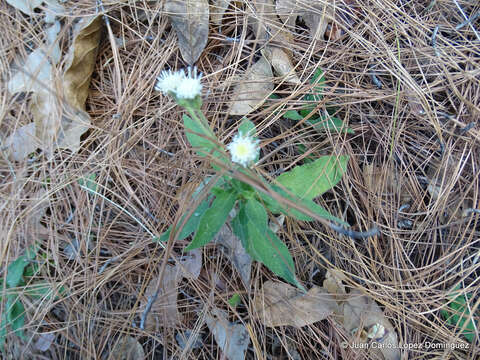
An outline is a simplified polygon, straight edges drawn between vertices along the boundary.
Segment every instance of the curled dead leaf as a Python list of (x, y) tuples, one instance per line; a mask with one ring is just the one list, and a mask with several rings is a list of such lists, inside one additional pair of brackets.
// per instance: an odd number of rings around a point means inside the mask
[(7, 3), (12, 6), (16, 8), (24, 13), (28, 15), (35, 15), (35, 9), (39, 7), (42, 4), (43, 0), (6, 0)]
[(284, 23), (289, 26), (294, 26), (297, 18), (301, 13), (299, 3), (298, 5), (299, 0), (277, 0), (275, 5), (277, 14)]
[(267, 46), (263, 52), (265, 57), (271, 64), (276, 73), (280, 76), (285, 78), (285, 81), (294, 84), (301, 84), (301, 81), (298, 77), (295, 72), (294, 67), (288, 54), (282, 49), (277, 47), (271, 46)]
[(395, 169), (387, 166), (376, 166), (372, 164), (365, 164), (363, 171), (363, 176), (365, 185), (369, 192), (370, 193), (376, 195), (394, 195), (396, 194), (400, 196), (401, 205), (410, 203), (412, 199), (408, 190), (406, 182), (402, 180), (402, 179)]
[(302, 13), (302, 17), (309, 28), (312, 38), (319, 41), (324, 39), (327, 28), (329, 21), (334, 20), (334, 11), (332, 7), (328, 3), (324, 3), (323, 6), (320, 2), (314, 4), (314, 9), (307, 10)]
[(186, 254), (179, 260), (182, 267), (183, 276), (187, 278), (196, 279), (199, 277), (202, 267), (202, 250), (200, 248), (190, 251)]
[(240, 239), (236, 237), (228, 224), (225, 224), (220, 230), (217, 234), (214, 240), (217, 244), (221, 245), (224, 251), (231, 261), (238, 272), (246, 288), (248, 288), (250, 285), (251, 270), (252, 260), (250, 256), (246, 251), (242, 245)]
[(67, 64), (63, 79), (64, 93), (65, 98), (72, 107), (84, 110), (90, 84), (91, 76), (94, 70), (102, 28), (102, 16), (91, 16), (83, 19), (79, 22), (74, 30), (74, 40), (67, 57)]
[(188, 64), (192, 65), (197, 61), (206, 45), (208, 36), (209, 16), (209, 5), (207, 0), (167, 0), (164, 6), (165, 11), (167, 12), (172, 25), (176, 32), (178, 40), (178, 45), (183, 58)]
[(214, 0), (212, 6), (211, 4), (212, 9), (210, 13), (211, 13), (211, 19), (214, 24), (219, 25), (221, 24), (225, 13), (231, 1), (232, 0)]
[(326, 274), (325, 279), (323, 283), (323, 287), (331, 294), (337, 299), (337, 301), (345, 300), (346, 292), (345, 285), (341, 282), (347, 279), (344, 273), (338, 270), (334, 269), (329, 269)]
[(143, 348), (141, 344), (134, 338), (130, 336), (121, 336), (117, 341), (109, 354), (109, 358), (119, 360), (137, 360), (145, 358), (145, 353)]
[(210, 313), (205, 314), (205, 320), (209, 329), (213, 334), (217, 343), (228, 360), (245, 360), (245, 353), (249, 345), (250, 341), (249, 333), (243, 324), (234, 324), (228, 321), (226, 312), (217, 308), (213, 308)]
[[(8, 83), (8, 89), (13, 94), (19, 92), (33, 92), (29, 104), (34, 120), (34, 125), (29, 125), (21, 135), (28, 135), (34, 126), (35, 140), (39, 147), (48, 152), (52, 152), (55, 145), (60, 148), (68, 148), (75, 152), (80, 147), (80, 136), (90, 128), (90, 117), (84, 110), (91, 77), (94, 69), (96, 54), (100, 39), (102, 19), (100, 15), (82, 19), (76, 26), (74, 30), (74, 40), (68, 56), (67, 66), (62, 83), (57, 82), (54, 76), (54, 70), (51, 59), (56, 61), (55, 46), (51, 57), (41, 48), (34, 50), (27, 58), (22, 69), (17, 72)], [(19, 160), (20, 155), (28, 155), (27, 151), (11, 149), (12, 156)], [(51, 43), (58, 32), (57, 24), (54, 24), (48, 38)], [(63, 87), (64, 96), (62, 101), (57, 95), (57, 87)]]
[(291, 325), (291, 326), (300, 327), (314, 323), (322, 320), (336, 312), (337, 308), (337, 303), (335, 299), (332, 295), (327, 293), (326, 289), (317, 286), (312, 288), (306, 293), (290, 285), (283, 283), (269, 281), (264, 284), (262, 289), (254, 301), (254, 305), (258, 318), (267, 326), (271, 327)]
[(5, 142), (5, 149), (6, 155), (15, 161), (20, 161), (27, 157), (31, 153), (35, 151), (39, 146), (39, 144), (35, 136), (35, 123), (31, 123), (17, 129), (9, 136)]
[(385, 360), (400, 360), (400, 353), (397, 335), (394, 327), (386, 317), (383, 312), (374, 300), (368, 297), (363, 295), (358, 291), (355, 290), (351, 292), (349, 297), (344, 305), (344, 311), (343, 324), (346, 330), (356, 336), (355, 342), (361, 342), (366, 344), (367, 339), (373, 339), (376, 343), (383, 344), (377, 348), (370, 347), (368, 351), (373, 353), (376, 352), (381, 352)]
[(166, 325), (174, 327), (176, 325), (181, 321), (181, 315), (178, 311), (177, 303), (178, 291), (178, 284), (182, 277), (182, 270), (175, 266), (166, 265), (160, 284), (159, 282), (160, 278), (156, 277), (152, 278), (146, 290), (140, 306), (141, 311), (144, 311), (148, 303), (152, 297), (156, 297), (152, 304), (150, 311), (145, 321), (144, 328), (148, 331), (157, 331), (160, 326)]
[(248, 69), (242, 78), (241, 82), (233, 90), (232, 102), (233, 102), (229, 113), (232, 115), (246, 115), (262, 105), (274, 88), (272, 80), (273, 76), (272, 70), (270, 64), (263, 56), (259, 60)]

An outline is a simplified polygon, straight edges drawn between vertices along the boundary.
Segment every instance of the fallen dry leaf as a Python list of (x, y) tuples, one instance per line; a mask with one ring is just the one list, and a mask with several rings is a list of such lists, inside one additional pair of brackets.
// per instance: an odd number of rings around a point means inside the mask
[(344, 305), (344, 313), (343, 324), (346, 330), (352, 333), (363, 335), (364, 336), (357, 336), (356, 341), (366, 342), (367, 338), (383, 345), (377, 348), (369, 347), (368, 352), (381, 352), (385, 360), (400, 360), (400, 351), (398, 347), (398, 340), (397, 335), (393, 326), (385, 316), (380, 308), (374, 300), (369, 297), (362, 295), (359, 291), (355, 290), (351, 292), (349, 297)]
[(323, 287), (331, 294), (335, 297), (337, 301), (345, 300), (346, 291), (345, 286), (342, 282), (347, 279), (344, 273), (338, 270), (334, 269), (329, 269), (326, 274), (325, 279), (323, 283)]
[(285, 81), (294, 84), (300, 84), (301, 82), (295, 72), (292, 62), (292, 52), (290, 49), (294, 43), (294, 39), (292, 33), (285, 28), (276, 15), (275, 9), (275, 5), (272, 0), (254, 0), (255, 10), (247, 7), (248, 21), (248, 25), (259, 41), (263, 42), (267, 42), (280, 45), (268, 45), (261, 51), (265, 58), (269, 61), (277, 75), (285, 78)]
[(290, 326), (300, 327), (320, 321), (332, 314), (337, 310), (337, 304), (334, 297), (328, 293), (324, 288), (316, 286), (312, 288), (306, 293), (285, 283), (267, 281), (254, 301), (254, 306), (259, 318), (265, 325), (270, 327), (292, 325)]
[(202, 267), (202, 250), (199, 248), (190, 251), (182, 257), (179, 261), (182, 266), (182, 270), (183, 276), (188, 278), (195, 279), (199, 277)]
[(64, 94), (66, 99), (72, 107), (80, 109), (85, 109), (85, 104), (88, 94), (90, 84), (91, 76), (94, 70), (102, 28), (102, 16), (91, 16), (83, 19), (79, 22), (74, 30), (74, 38), (72, 46), (67, 56), (67, 62), (66, 70), (64, 74)]
[(212, 9), (211, 14), (211, 19), (214, 24), (219, 25), (221, 24), (226, 10), (230, 4), (231, 0), (214, 0), (212, 6), (211, 4)]
[(271, 63), (272, 67), (279, 76), (284, 77), (285, 81), (294, 84), (301, 84), (301, 81), (298, 77), (295, 72), (294, 67), (290, 58), (286, 51), (278, 47), (272, 46), (268, 46), (264, 49), (263, 54), (267, 60)]
[(450, 156), (444, 156), (440, 162), (436, 161), (432, 161), (429, 165), (427, 176), (429, 182), (427, 189), (433, 200), (437, 200), (441, 196), (449, 193), (448, 188), (454, 186), (456, 179), (460, 174), (462, 166), (460, 159)]
[(232, 115), (246, 115), (262, 105), (269, 95), (273, 90), (274, 86), (272, 81), (273, 75), (271, 67), (268, 61), (263, 57), (262, 57), (247, 70), (243, 76), (241, 82), (234, 89), (232, 99), (233, 103), (229, 113)]
[(5, 142), (5, 151), (7, 156), (15, 161), (20, 161), (27, 157), (31, 153), (35, 151), (39, 146), (39, 144), (35, 136), (35, 123), (31, 123), (17, 129), (9, 136)]
[(393, 195), (398, 194), (402, 205), (410, 203), (412, 199), (404, 181), (400, 177), (395, 170), (387, 166), (378, 166), (371, 164), (366, 164), (363, 169), (363, 176), (365, 185), (369, 192), (370, 193), (376, 196), (387, 195)]
[(246, 288), (249, 288), (250, 284), (251, 270), (252, 260), (250, 256), (246, 251), (242, 245), (240, 239), (236, 237), (228, 224), (225, 224), (220, 230), (216, 236), (214, 240), (217, 244), (221, 245), (225, 253), (231, 261), (238, 272)]
[(35, 349), (41, 352), (44, 352), (48, 350), (52, 344), (56, 337), (54, 333), (40, 333), (38, 338), (34, 345)]
[[(310, 2), (307, 6), (299, 1), (297, 0), (277, 0), (276, 11), (278, 15), (287, 26), (294, 26), (296, 19), (298, 16), (302, 17), (308, 27), (309, 27), (311, 35), (314, 40), (323, 40), (329, 23), (334, 20), (334, 8), (327, 3), (329, 2)], [(339, 28), (332, 25), (329, 36), (330, 34), (333, 40), (339, 37), (341, 33)]]
[(277, 0), (275, 6), (277, 14), (284, 23), (289, 26), (295, 26), (296, 18), (304, 11), (300, 11), (299, 0)]
[(153, 296), (158, 295), (152, 305), (145, 322), (144, 328), (148, 331), (157, 331), (161, 324), (164, 325), (168, 325), (173, 327), (181, 321), (181, 315), (178, 311), (177, 303), (178, 291), (178, 284), (182, 277), (183, 273), (179, 267), (167, 265), (165, 268), (161, 281), (163, 282), (159, 283), (159, 277), (152, 278), (145, 292), (144, 297), (141, 303), (140, 308), (143, 313), (149, 300)]
[[(63, 82), (59, 85), (54, 76), (54, 70), (50, 59), (56, 61), (55, 48), (51, 49), (52, 57), (48, 56), (42, 48), (36, 49), (27, 57), (22, 70), (18, 71), (8, 83), (8, 90), (13, 94), (20, 92), (33, 92), (29, 105), (34, 119), (34, 125), (29, 125), (21, 135), (27, 135), (31, 133), (31, 126), (35, 128), (35, 140), (40, 148), (50, 153), (54, 150), (54, 144), (60, 148), (68, 148), (74, 151), (79, 149), (81, 135), (90, 128), (90, 117), (84, 110), (90, 80), (94, 67), (97, 49), (99, 44), (102, 21), (100, 15), (80, 20), (74, 31), (74, 40), (70, 51)], [(54, 24), (48, 36), (48, 42), (53, 42), (59, 26)], [(18, 161), (20, 154), (29, 154), (24, 150), (11, 149), (10, 152)], [(57, 85), (63, 87), (64, 95), (63, 106), (57, 95)]]
[(143, 348), (141, 344), (134, 338), (130, 336), (121, 336), (116, 342), (109, 355), (109, 359), (122, 360), (136, 360), (145, 359), (145, 353)]
[(178, 45), (183, 58), (188, 64), (192, 65), (197, 61), (206, 45), (208, 36), (209, 14), (209, 5), (207, 0), (167, 0), (165, 4), (165, 9), (176, 32), (178, 40)]
[(319, 41), (324, 39), (325, 33), (327, 29), (328, 23), (334, 19), (334, 13), (333, 8), (328, 5), (328, 3), (324, 3), (323, 6), (320, 2), (318, 3), (314, 3), (313, 9), (309, 9), (305, 11), (301, 15), (305, 22), (305, 24), (309, 27), (312, 38)]
[(43, 0), (6, 0), (7, 3), (12, 6), (16, 8), (24, 13), (28, 15), (36, 15), (34, 10), (40, 6), (42, 4)]
[(228, 360), (245, 360), (245, 353), (249, 345), (250, 341), (249, 333), (243, 324), (234, 324), (228, 321), (226, 312), (220, 309), (212, 308), (211, 312), (206, 314), (205, 319), (208, 327), (214, 336), (217, 343)]
[(271, 230), (275, 233), (277, 233), (283, 226), (285, 218), (285, 215), (282, 214), (269, 221), (269, 226)]

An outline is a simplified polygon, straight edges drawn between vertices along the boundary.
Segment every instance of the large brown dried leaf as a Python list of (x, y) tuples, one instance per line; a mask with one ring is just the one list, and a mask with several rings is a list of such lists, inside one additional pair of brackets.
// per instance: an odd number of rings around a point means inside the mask
[(15, 130), (5, 142), (6, 153), (8, 157), (9, 157), (15, 161), (20, 161), (27, 157), (31, 153), (36, 150), (39, 146), (38, 142), (35, 136), (35, 123), (31, 123)]
[(242, 245), (240, 239), (235, 236), (232, 231), (229, 225), (225, 224), (220, 230), (216, 236), (214, 241), (218, 244), (221, 245), (227, 255), (230, 259), (236, 269), (239, 273), (242, 280), (246, 288), (250, 287), (251, 268), (252, 260), (250, 256), (246, 251)]
[(159, 283), (160, 278), (158, 277), (152, 278), (145, 292), (145, 294), (140, 307), (141, 311), (144, 311), (150, 298), (155, 296), (157, 294), (156, 298), (152, 305), (145, 322), (145, 330), (150, 331), (157, 331), (160, 326), (166, 325), (174, 327), (176, 325), (181, 321), (181, 315), (178, 311), (177, 303), (178, 291), (178, 284), (182, 277), (183, 272), (179, 267), (166, 265), (161, 281), (163, 282)]
[(232, 0), (214, 0), (212, 5), (211, 18), (212, 22), (217, 25), (221, 25), (225, 12), (229, 5), (231, 1)]
[(263, 57), (262, 57), (246, 71), (242, 78), (241, 83), (234, 88), (232, 100), (233, 102), (230, 112), (231, 115), (245, 115), (251, 112), (263, 104), (274, 87), (272, 80), (273, 76), (271, 67), (268, 61)]
[(398, 347), (398, 340), (397, 335), (393, 326), (385, 316), (380, 308), (374, 300), (368, 297), (363, 295), (358, 291), (355, 290), (351, 292), (344, 306), (344, 318), (343, 324), (346, 330), (357, 335), (354, 342), (360, 342), (365, 344), (369, 341), (374, 341), (380, 345), (376, 348), (370, 347), (368, 351), (374, 356), (374, 352), (382, 351), (381, 352), (385, 360), (400, 360), (400, 351)]
[(285, 50), (275, 46), (267, 46), (263, 52), (265, 57), (271, 64), (276, 73), (280, 76), (285, 78), (285, 81), (294, 84), (301, 84), (300, 80), (296, 74), (290, 57)]
[[(68, 64), (62, 81), (58, 82), (54, 77), (54, 69), (50, 58), (42, 48), (34, 50), (28, 57), (22, 69), (8, 82), (8, 89), (13, 94), (19, 92), (33, 92), (29, 105), (34, 119), (34, 125), (30, 125), (22, 135), (28, 135), (34, 126), (35, 140), (40, 148), (48, 152), (52, 152), (55, 145), (61, 148), (68, 148), (75, 152), (80, 147), (80, 136), (90, 128), (90, 117), (84, 110), (92, 72), (94, 68), (96, 55), (100, 39), (102, 21), (100, 15), (82, 19), (77, 25), (74, 32), (74, 41), (70, 50)], [(21, 154), (27, 155), (31, 149), (31, 145), (27, 150), (10, 149), (13, 158), (18, 161)], [(58, 26), (53, 25), (49, 37), (49, 43), (54, 37)], [(60, 87), (64, 91), (63, 101), (56, 95)], [(19, 136), (10, 138), (18, 140)], [(57, 60), (54, 55), (53, 61)]]
[(326, 3), (323, 4), (319, 3), (314, 6), (315, 10), (308, 10), (303, 12), (302, 16), (307, 26), (309, 27), (311, 35), (314, 40), (323, 40), (328, 26), (328, 22), (334, 20), (334, 13), (333, 8)]
[(300, 327), (320, 321), (337, 311), (337, 304), (334, 297), (323, 288), (318, 286), (311, 288), (306, 294), (290, 285), (283, 283), (268, 281), (263, 285), (263, 289), (254, 301), (254, 306), (259, 318), (265, 325), (270, 327), (290, 325), (296, 327)]
[(7, 3), (12, 6), (16, 8), (24, 13), (28, 15), (36, 15), (34, 10), (40, 6), (42, 4), (43, 0), (6, 0)]
[(296, 19), (301, 13), (299, 3), (298, 5), (299, 0), (277, 0), (275, 5), (277, 14), (280, 18), (286, 25), (293, 26), (295, 25)]
[(206, 314), (205, 318), (207, 325), (214, 336), (217, 343), (228, 360), (245, 360), (245, 353), (249, 345), (250, 341), (249, 333), (243, 324), (233, 324), (228, 321), (226, 312), (217, 308), (213, 308), (210, 313)]
[(195, 63), (198, 59), (206, 45), (208, 36), (209, 14), (209, 5), (207, 0), (167, 0), (165, 4), (165, 9), (176, 32), (178, 40), (178, 44), (181, 53), (184, 60), (191, 65)]
[(94, 70), (102, 28), (102, 16), (93, 16), (82, 19), (78, 24), (75, 30), (73, 44), (67, 56), (67, 63), (66, 70), (64, 74), (64, 94), (66, 99), (71, 106), (75, 108), (84, 110), (90, 84), (91, 76)]
[(123, 336), (118, 339), (110, 353), (109, 356), (110, 359), (121, 360), (137, 360), (145, 358), (145, 353), (143, 348), (141, 344), (134, 338), (130, 336)]
[(267, 45), (262, 53), (272, 66), (276, 74), (285, 78), (285, 81), (295, 84), (300, 84), (301, 82), (295, 72), (292, 62), (292, 53), (290, 49), (294, 42), (292, 33), (285, 28), (278, 18), (275, 11), (275, 6), (272, 0), (254, 0), (255, 12), (251, 8), (247, 8), (249, 26), (259, 42), (260, 41), (279, 45)]
[[(300, 1), (296, 0), (277, 0), (276, 7), (276, 11), (280, 18), (289, 26), (295, 25), (296, 18), (300, 16), (304, 19), (305, 23), (309, 27), (312, 38), (316, 40), (323, 40), (327, 29), (328, 23), (334, 20), (334, 8), (327, 3), (329, 2), (311, 2), (307, 5), (302, 5)], [(338, 29), (334, 29), (332, 24), (332, 30), (336, 32), (332, 35), (332, 39), (337, 38), (340, 33)]]

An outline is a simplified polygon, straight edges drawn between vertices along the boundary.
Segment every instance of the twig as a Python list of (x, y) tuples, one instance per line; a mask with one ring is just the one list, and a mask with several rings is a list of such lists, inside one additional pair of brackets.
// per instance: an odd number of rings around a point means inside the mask
[(440, 55), (440, 54), (437, 48), (436, 40), (439, 28), (439, 25), (438, 25), (434, 28), (431, 40), (431, 44), (434, 50), (436, 56), (439, 57)]
[(480, 36), (476, 30), (467, 16), (464, 12), (460, 5), (459, 4), (457, 0), (453, 0), (453, 1), (459, 10), (466, 21), (469, 21), (468, 24), (476, 36), (478, 40), (480, 40)]
[(143, 313), (142, 314), (139, 328), (142, 330), (146, 329), (145, 328), (145, 322), (149, 312), (150, 312), (153, 304), (156, 300), (160, 291), (160, 289), (157, 289), (157, 290), (153, 295), (148, 298), (148, 301), (145, 309)]
[(463, 134), (467, 132), (472, 129), (475, 125), (475, 122), (472, 122), (468, 124), (463, 128), (459, 131), (459, 134)]
[(114, 257), (109, 259), (104, 263), (100, 269), (99, 268), (98, 274), (102, 274), (105, 270), (108, 265), (113, 262), (121, 258), (121, 255), (118, 255)]
[(361, 232), (350, 230), (345, 229), (339, 226), (332, 223), (329, 224), (329, 225), (331, 229), (332, 229), (343, 235), (356, 239), (363, 239), (377, 235), (379, 232), (378, 228), (375, 227), (367, 231), (363, 232)]
[[(369, 74), (373, 83), (378, 89), (382, 89), (383, 85), (379, 78), (376, 75), (373, 71)], [(370, 69), (374, 70), (373, 69), (373, 65), (370, 65)]]
[(463, 28), (464, 26), (468, 25), (473, 22), (478, 18), (480, 17), (480, 11), (479, 11), (467, 20), (456, 26), (455, 30), (459, 30)]
[(480, 214), (480, 209), (468, 208), (470, 209), (466, 209), (465, 212), (468, 215), (472, 213), (479, 214)]

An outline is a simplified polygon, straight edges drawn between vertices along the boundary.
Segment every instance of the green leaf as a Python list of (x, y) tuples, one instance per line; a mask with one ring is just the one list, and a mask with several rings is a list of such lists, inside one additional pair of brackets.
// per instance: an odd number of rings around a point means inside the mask
[(348, 160), (348, 156), (323, 156), (313, 162), (298, 166), (289, 171), (282, 174), (276, 178), (276, 182), (282, 185), (300, 198), (310, 200), (322, 194), (332, 188), (340, 181), (342, 176), (345, 171)]
[(212, 138), (212, 133), (203, 127), (187, 115), (184, 114), (183, 117), (184, 125), (186, 129), (186, 136), (189, 142), (193, 148), (195, 148), (198, 155), (203, 157), (208, 155), (211, 151), (216, 158), (222, 158), (221, 154), (217, 151), (212, 151), (219, 148)]
[(312, 88), (312, 93), (305, 95), (303, 99), (304, 101), (311, 102), (305, 105), (300, 112), (301, 116), (306, 117), (316, 108), (316, 103), (322, 100), (325, 81), (324, 72), (319, 67), (315, 72), (310, 82), (310, 83), (314, 85)]
[[(279, 194), (281, 196), (304, 207), (325, 219), (341, 224), (348, 227), (350, 225), (341, 219), (332, 215), (325, 209), (311, 200), (303, 199), (299, 199), (289, 194), (285, 191), (277, 186), (271, 186), (272, 190)], [(297, 219), (303, 221), (311, 221), (314, 219), (309, 216), (296, 209), (281, 204), (269, 195), (263, 193), (257, 192), (258, 195), (273, 214), (277, 214), (282, 213), (288, 216), (292, 216)]]
[(63, 286), (56, 290), (56, 285), (53, 285), (45, 281), (40, 281), (29, 285), (25, 287), (24, 292), (27, 296), (34, 298), (32, 299), (53, 300), (58, 300), (58, 294), (63, 295), (66, 291)]
[(98, 184), (96, 183), (96, 179), (97, 175), (95, 173), (91, 173), (85, 177), (83, 177), (77, 180), (78, 184), (85, 187), (91, 191), (93, 192), (97, 192)]
[[(305, 154), (306, 150), (306, 149), (305, 145), (301, 144), (300, 144), (298, 145), (297, 146), (297, 150), (301, 155)], [(305, 163), (310, 163), (314, 161), (315, 159), (316, 158), (311, 155), (308, 156), (303, 159), (304, 164)]]
[(460, 284), (454, 289), (454, 293), (450, 294), (449, 296), (452, 300), (448, 305), (449, 310), (443, 309), (440, 310), (441, 314), (447, 322), (447, 323), (460, 329), (464, 326), (465, 322), (468, 322), (463, 331), (462, 334), (470, 343), (473, 343), (475, 336), (475, 328), (469, 308), (467, 305), (467, 297), (470, 299), (470, 295), (469, 293), (466, 298), (465, 294), (460, 294), (456, 296), (457, 290), (461, 289)]
[(5, 342), (7, 334), (7, 323), (8, 325), (7, 315), (5, 311), (1, 316), (2, 320), (0, 324), (0, 351), (3, 352), (5, 351)]
[(292, 120), (299, 121), (304, 119), (304, 118), (298, 111), (294, 110), (289, 110), (284, 113), (283, 117)]
[(236, 308), (241, 302), (242, 301), (240, 295), (236, 293), (228, 300), (229, 305), (233, 308)]
[(240, 237), (244, 245), (245, 249), (253, 259), (262, 263), (278, 276), (297, 286), (300, 285), (295, 277), (295, 268), (293, 260), (286, 246), (268, 227), (268, 216), (264, 208), (259, 202), (254, 199), (248, 199), (241, 208), (237, 217), (236, 226), (234, 229), (236, 236)]
[(256, 128), (254, 124), (249, 120), (247, 118), (243, 118), (242, 122), (241, 123), (238, 128), (238, 131), (244, 135), (249, 135), (247, 136), (255, 137), (256, 135)]
[(193, 240), (186, 249), (187, 252), (205, 245), (212, 240), (223, 225), (227, 220), (228, 216), (234, 205), (238, 194), (233, 190), (218, 193), (210, 208), (205, 212), (201, 219), (196, 233)]
[(309, 119), (307, 122), (312, 125), (315, 129), (320, 130), (327, 130), (352, 134), (355, 132), (350, 128), (344, 126), (343, 121), (335, 117), (329, 117), (327, 118), (323, 117), (313, 119)]
[[(179, 240), (183, 240), (191, 234), (197, 229), (202, 217), (209, 207), (209, 199), (204, 199), (198, 206), (183, 227), (180, 231), (180, 233), (177, 238)], [(170, 226), (160, 237), (158, 241), (165, 242), (169, 240), (173, 226)], [(184, 214), (180, 220), (178, 224), (182, 224), (187, 214)]]
[(9, 295), (7, 298), (7, 302), (6, 306), (7, 310), (7, 320), (15, 334), (19, 336), (20, 338), (25, 339), (23, 331), (25, 314), (25, 310), (23, 304), (17, 299), (17, 295)]
[(8, 271), (6, 279), (6, 283), (8, 288), (13, 288), (18, 286), (21, 282), (23, 277), (23, 273), (25, 268), (29, 263), (27, 256), (23, 255), (19, 257), (8, 266)]

